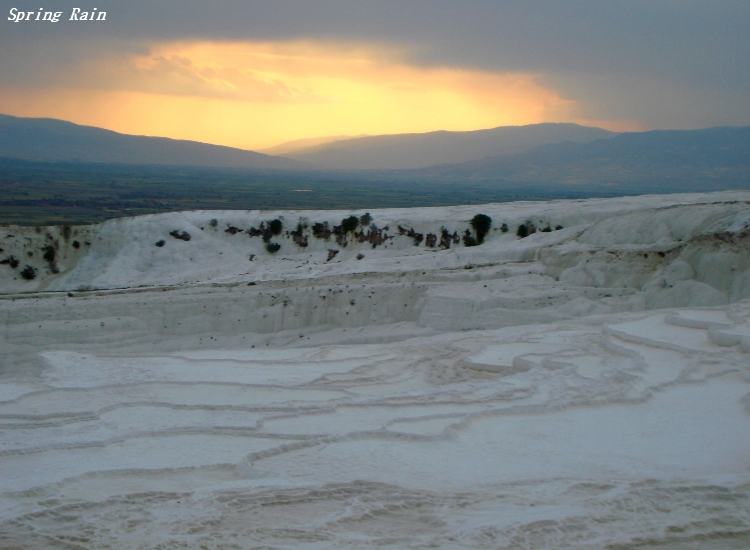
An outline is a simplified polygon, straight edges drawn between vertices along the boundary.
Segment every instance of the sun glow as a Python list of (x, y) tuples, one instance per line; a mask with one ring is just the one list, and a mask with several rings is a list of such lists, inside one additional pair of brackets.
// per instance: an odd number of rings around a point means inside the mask
[(0, 89), (0, 111), (21, 116), (48, 116), (134, 134), (157, 135), (256, 149), (295, 139), (320, 136), (420, 132), (439, 130), (466, 130), (551, 121), (570, 120), (575, 104), (540, 83), (540, 76), (527, 73), (499, 73), (451, 67), (425, 67), (406, 62), (404, 52), (376, 45), (296, 42), (172, 42), (151, 44), (145, 54), (107, 54), (66, 69), (49, 87)]

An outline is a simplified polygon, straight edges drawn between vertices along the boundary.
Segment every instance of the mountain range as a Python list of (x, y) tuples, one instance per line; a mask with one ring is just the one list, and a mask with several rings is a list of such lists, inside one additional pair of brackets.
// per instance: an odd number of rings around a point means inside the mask
[(79, 125), (61, 120), (44, 118), (21, 118), (0, 114), (0, 157), (4, 157), (43, 161), (75, 161), (107, 163), (183, 165), (240, 168), (295, 170), (310, 168), (304, 163), (285, 158), (263, 154), (252, 151), (185, 140), (178, 140), (167, 138), (129, 135), (94, 127)]
[(544, 123), (522, 126), (506, 126), (482, 130), (459, 132), (452, 131), (370, 136), (336, 140), (300, 149), (280, 149), (289, 158), (309, 163), (324, 169), (366, 170), (389, 169), (409, 169), (422, 168), (440, 164), (459, 163), (481, 159), (488, 156), (519, 154), (538, 146), (566, 141), (580, 143), (586, 143), (599, 139), (610, 138), (618, 134), (603, 129), (567, 123)]
[(748, 187), (750, 183), (750, 127), (717, 127), (697, 130), (661, 130), (621, 134), (609, 139), (601, 139), (583, 144), (565, 142), (540, 146), (516, 155), (498, 155), (464, 163), (440, 165), (418, 170), (393, 171), (401, 177), (437, 181), (501, 181), (517, 183), (586, 184), (654, 183), (663, 186), (682, 186), (686, 189), (704, 185), (707, 191), (714, 184), (729, 188)]
[(602, 129), (562, 123), (549, 123), (464, 132), (432, 132), (421, 134), (369, 136), (344, 139), (326, 138), (306, 139), (277, 146), (276, 150), (288, 150), (290, 158), (184, 140), (128, 135), (53, 119), (19, 118), (0, 114), (0, 157), (38, 161), (68, 161), (152, 165), (165, 165), (294, 171), (312, 178), (348, 178), (352, 181), (495, 182), (516, 186), (541, 183), (549, 186), (612, 185), (629, 186), (631, 192), (656, 192), (750, 188), (750, 127), (719, 127), (695, 130), (662, 130), (616, 134)]
[(479, 160), (489, 156), (519, 154), (538, 146), (564, 142), (585, 143), (618, 135), (607, 130), (565, 123), (548, 123), (462, 132), (443, 131), (406, 134), (350, 137), (338, 136), (301, 139), (278, 145), (260, 152), (169, 138), (130, 135), (55, 119), (15, 117), (0, 114), (0, 157), (42, 161), (67, 161), (136, 164), (154, 164), (289, 170), (397, 170), (422, 168), (436, 165)]

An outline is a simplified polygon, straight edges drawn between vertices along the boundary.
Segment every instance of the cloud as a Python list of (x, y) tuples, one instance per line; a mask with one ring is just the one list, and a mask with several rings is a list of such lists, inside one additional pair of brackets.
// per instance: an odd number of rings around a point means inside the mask
[[(750, 6), (745, 0), (679, 0), (608, 2), (597, 0), (546, 1), (542, 0), (377, 0), (133, 0), (97, 0), (98, 9), (109, 12), (106, 25), (61, 22), (53, 25), (16, 24), (0, 20), (0, 70), (3, 85), (38, 92), (43, 88), (76, 86), (103, 90), (242, 102), (303, 104), (341, 101), (341, 91), (375, 87), (356, 76), (356, 66), (348, 61), (361, 49), (369, 72), (392, 78), (397, 64), (412, 72), (411, 78), (396, 78), (384, 86), (394, 98), (398, 89), (407, 97), (407, 88), (435, 84), (427, 76), (450, 70), (457, 76), (455, 90), (480, 79), (469, 75), (493, 75), (505, 82), (484, 80), (489, 96), (504, 97), (498, 90), (507, 87), (510, 74), (550, 92), (544, 113), (552, 120), (610, 121), (610, 127), (689, 128), (728, 124), (750, 124), (750, 42), (747, 38)], [(228, 44), (274, 45), (273, 70), (263, 71), (259, 53), (252, 62), (236, 59), (212, 64), (195, 49), (201, 44), (207, 56)], [(297, 49), (306, 43), (309, 47), (300, 59), (312, 70), (322, 71), (322, 82), (303, 77), (304, 66), (295, 68), (293, 51), (283, 63), (282, 45)], [(327, 90), (335, 80), (325, 58), (346, 67), (353, 76), (339, 79), (340, 90)], [(67, 12), (78, 1), (56, 0), (56, 8)], [(3, 12), (19, 3), (15, 0), (0, 0)], [(470, 92), (475, 106), (482, 93)], [(316, 47), (323, 51), (319, 60), (312, 53)], [(377, 61), (389, 68), (378, 74)]]
[(57, 68), (56, 75), (47, 74), (45, 86), (6, 86), (0, 90), (0, 109), (13, 114), (55, 116), (78, 122), (133, 133), (143, 133), (198, 140), (248, 148), (258, 148), (293, 139), (323, 135), (420, 132), (436, 130), (464, 130), (569, 119), (574, 103), (541, 83), (538, 75), (520, 72), (494, 72), (472, 69), (413, 65), (407, 61), (409, 52), (386, 45), (354, 43), (297, 41), (285, 42), (238, 42), (180, 41), (149, 44), (147, 48), (120, 54), (110, 51)]

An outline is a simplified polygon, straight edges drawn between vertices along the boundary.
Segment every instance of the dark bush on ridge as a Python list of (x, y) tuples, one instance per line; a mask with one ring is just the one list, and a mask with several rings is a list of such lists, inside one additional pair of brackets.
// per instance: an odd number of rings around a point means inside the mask
[(277, 243), (269, 242), (266, 246), (266, 250), (270, 253), (275, 253), (279, 250), (281, 246)]
[(20, 273), (21, 277), (26, 280), (33, 280), (36, 276), (36, 272), (35, 268), (29, 265), (27, 265)]
[(480, 244), (474, 236), (470, 235), (464, 235), (463, 240), (464, 245), (468, 247), (476, 246)]
[(489, 231), (491, 227), (492, 223), (492, 219), (488, 216), (483, 214), (477, 214), (470, 222), (472, 227), (476, 233), (477, 237), (476, 238), (479, 244), (483, 243), (486, 235)]
[(191, 240), (191, 238), (190, 234), (185, 231), (174, 230), (168, 234), (176, 239), (186, 241), (186, 242)]
[(52, 245), (48, 245), (42, 248), (43, 252), (43, 259), (48, 262), (51, 263), (55, 261), (56, 253), (55, 249)]
[(517, 236), (521, 238), (524, 238), (528, 236), (528, 229), (526, 225), (527, 224), (520, 224), (517, 230)]
[(359, 222), (362, 227), (365, 227), (369, 225), (372, 221), (372, 217), (369, 212), (364, 214), (359, 218)]
[(350, 216), (350, 217), (343, 219), (341, 225), (341, 229), (344, 234), (355, 231), (359, 225), (360, 221), (356, 216)]
[(0, 261), (0, 265), (4, 264), (8, 264), (13, 269), (17, 268), (20, 263), (18, 259), (17, 259), (12, 255), (11, 255), (6, 258)]
[(278, 219), (274, 219), (268, 223), (268, 227), (272, 235), (278, 235), (282, 232), (283, 226), (282, 222)]

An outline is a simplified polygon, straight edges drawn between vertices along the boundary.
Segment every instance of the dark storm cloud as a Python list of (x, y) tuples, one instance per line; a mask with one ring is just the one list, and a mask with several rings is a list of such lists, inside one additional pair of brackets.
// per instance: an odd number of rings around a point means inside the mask
[[(607, 112), (609, 118), (627, 117), (674, 127), (711, 124), (750, 123), (750, 32), (750, 4), (745, 0), (579, 1), (427, 0), (293, 0), (253, 1), (231, 0), (91, 0), (92, 6), (108, 12), (107, 24), (62, 21), (56, 24), (2, 22), (0, 65), (9, 81), (30, 75), (29, 64), (43, 63), (44, 53), (71, 58), (88, 55), (87, 48), (137, 48), (142, 41), (182, 39), (251, 40), (284, 40), (295, 39), (368, 41), (395, 44), (408, 48), (411, 62), (426, 65), (445, 65), (542, 73), (548, 82), (601, 118)], [(69, 13), (72, 6), (83, 6), (79, 1), (51, 0), (39, 2), (0, 0), (6, 20), (9, 8), (54, 9)], [(703, 105), (704, 113), (689, 113)]]

